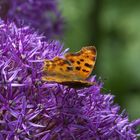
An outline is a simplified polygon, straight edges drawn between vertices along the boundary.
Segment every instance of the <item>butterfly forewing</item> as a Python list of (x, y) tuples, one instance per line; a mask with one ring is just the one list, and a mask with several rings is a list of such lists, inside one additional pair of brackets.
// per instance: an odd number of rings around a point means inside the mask
[(43, 80), (48, 81), (54, 81), (58, 80), (59, 81), (63, 79), (63, 80), (68, 79), (69, 79), (70, 81), (71, 77), (75, 77), (73, 72), (73, 68), (70, 62), (65, 59), (57, 57), (56, 57), (52, 60), (46, 60), (44, 61), (43, 72), (44, 73)]
[(70, 61), (73, 67), (73, 70), (78, 79), (80, 79), (85, 80), (91, 73), (93, 69), (95, 64), (97, 52), (96, 54), (96, 48), (93, 46), (87, 46), (89, 47), (84, 47), (81, 49), (82, 50), (76, 53), (67, 53), (65, 56), (66, 59)]

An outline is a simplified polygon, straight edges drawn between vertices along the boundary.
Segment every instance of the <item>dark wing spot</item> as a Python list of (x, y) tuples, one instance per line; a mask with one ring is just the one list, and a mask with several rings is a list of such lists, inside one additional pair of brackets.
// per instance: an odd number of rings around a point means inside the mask
[(96, 55), (96, 49), (94, 48), (92, 50)]
[(60, 68), (61, 71), (63, 71), (63, 68)]
[(85, 63), (85, 66), (89, 68), (93, 68), (91, 67), (93, 66), (87, 63)]
[(63, 66), (64, 65), (70, 65), (70, 62), (66, 60), (62, 61), (58, 61), (59, 63), (58, 64)]
[(82, 69), (82, 71), (87, 73), (90, 72), (84, 69)]
[(80, 70), (82, 68), (80, 67), (76, 67), (76, 70)]
[(72, 59), (68, 60), (72, 63), (76, 62)]
[(67, 67), (67, 71), (72, 71), (73, 69), (73, 67)]
[(80, 61), (77, 61), (77, 64), (80, 64)]
[(96, 61), (96, 57), (91, 58), (94, 60), (92, 61)]
[(85, 59), (80, 59), (81, 62), (85, 61), (83, 60)]
[(64, 63), (64, 64), (68, 64), (69, 65), (70, 64), (69, 61), (65, 60)]

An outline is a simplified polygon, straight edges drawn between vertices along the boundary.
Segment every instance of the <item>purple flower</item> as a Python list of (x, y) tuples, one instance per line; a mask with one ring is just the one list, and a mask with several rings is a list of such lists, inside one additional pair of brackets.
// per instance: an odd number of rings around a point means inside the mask
[(22, 21), (24, 25), (29, 25), (34, 28), (41, 33), (42, 33), (47, 36), (48, 39), (52, 37), (56, 37), (57, 35), (61, 36), (60, 35), (63, 31), (63, 25), (64, 21), (59, 10), (58, 9), (58, 1), (56, 0), (1, 0), (0, 3), (0, 17), (5, 20), (14, 20), (17, 24), (17, 25), (21, 24)]
[(28, 27), (23, 27), (19, 28), (13, 23), (8, 23), (0, 22), (0, 140), (18, 140), (22, 139), (29, 140), (29, 139), (36, 140), (107, 140), (135, 140), (139, 137), (135, 129), (140, 123), (140, 119), (129, 123), (128, 117), (123, 111), (120, 115), (120, 108), (118, 105), (114, 105), (113, 100), (114, 97), (110, 94), (102, 94), (101, 90), (103, 86), (100, 82), (96, 80), (95, 76), (90, 79), (97, 83), (89, 88), (77, 89), (70, 88), (57, 84), (49, 84), (41, 81), (43, 60), (46, 58), (51, 59), (57, 56), (63, 56), (66, 51), (62, 51), (62, 45), (57, 41), (48, 42), (41, 36), (34, 32)]

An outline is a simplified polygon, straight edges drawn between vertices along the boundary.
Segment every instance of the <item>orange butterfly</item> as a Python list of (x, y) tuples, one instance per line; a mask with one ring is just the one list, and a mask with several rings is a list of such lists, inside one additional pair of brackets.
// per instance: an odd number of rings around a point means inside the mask
[(66, 53), (64, 57), (65, 58), (56, 57), (52, 60), (45, 59), (43, 67), (43, 72), (44, 74), (42, 78), (43, 81), (51, 82), (55, 82), (60, 84), (67, 85), (70, 87), (80, 88), (81, 87), (87, 87), (93, 85), (94, 83), (86, 80), (92, 72), (93, 69), (95, 64), (97, 53), (96, 48), (93, 46), (86, 46), (88, 47), (83, 47), (79, 52), (73, 53)]

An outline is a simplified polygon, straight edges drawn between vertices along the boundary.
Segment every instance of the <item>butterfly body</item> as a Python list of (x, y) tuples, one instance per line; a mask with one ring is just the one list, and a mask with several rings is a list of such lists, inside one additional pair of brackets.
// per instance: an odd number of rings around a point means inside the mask
[(44, 62), (43, 71), (44, 75), (42, 78), (43, 81), (61, 83), (59, 84), (67, 85), (70, 87), (87, 87), (93, 85), (94, 83), (86, 80), (89, 76), (91, 73), (94, 67), (96, 59), (97, 54), (96, 52), (96, 48), (93, 46), (89, 46), (87, 47), (83, 47), (79, 52), (75, 53), (66, 53), (64, 57), (65, 58), (56, 57), (52, 60), (45, 60)]

